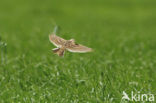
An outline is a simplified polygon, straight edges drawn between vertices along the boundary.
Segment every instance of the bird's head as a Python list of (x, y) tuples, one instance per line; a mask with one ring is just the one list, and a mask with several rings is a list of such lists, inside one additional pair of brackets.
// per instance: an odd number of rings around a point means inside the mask
[(68, 40), (74, 43), (76, 41), (73, 39)]

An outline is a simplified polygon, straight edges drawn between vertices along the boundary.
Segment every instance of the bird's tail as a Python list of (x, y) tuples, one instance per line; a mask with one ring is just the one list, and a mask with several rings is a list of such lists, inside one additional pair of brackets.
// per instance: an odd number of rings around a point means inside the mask
[(60, 48), (57, 48), (53, 49), (54, 54), (55, 53), (59, 56), (64, 56), (65, 49)]

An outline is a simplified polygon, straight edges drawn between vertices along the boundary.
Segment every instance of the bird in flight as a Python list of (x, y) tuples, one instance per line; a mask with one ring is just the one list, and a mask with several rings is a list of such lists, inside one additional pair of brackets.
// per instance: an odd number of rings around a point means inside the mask
[(53, 52), (59, 56), (64, 56), (64, 54), (66, 50), (71, 52), (75, 52), (82, 53), (91, 52), (92, 50), (92, 49), (87, 47), (80, 44), (76, 44), (74, 39), (66, 40), (58, 36), (54, 33), (50, 35), (49, 36), (50, 42), (54, 44), (57, 48), (55, 48), (54, 47)]

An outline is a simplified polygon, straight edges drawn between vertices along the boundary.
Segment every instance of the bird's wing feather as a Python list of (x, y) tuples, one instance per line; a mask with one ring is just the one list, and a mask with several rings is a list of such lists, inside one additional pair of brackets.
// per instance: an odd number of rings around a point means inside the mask
[(77, 52), (81, 53), (90, 52), (92, 51), (92, 49), (82, 45), (78, 44), (74, 44), (68, 47), (67, 48), (68, 51), (73, 52)]
[(66, 40), (62, 38), (57, 36), (54, 34), (50, 35), (49, 36), (50, 42), (52, 43), (57, 47), (61, 47), (66, 41)]

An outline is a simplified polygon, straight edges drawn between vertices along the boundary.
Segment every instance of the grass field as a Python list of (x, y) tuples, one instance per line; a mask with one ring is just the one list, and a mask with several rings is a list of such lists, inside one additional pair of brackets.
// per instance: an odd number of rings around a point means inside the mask
[[(0, 84), (0, 103), (120, 103), (123, 90), (129, 94), (133, 91), (139, 91), (142, 93), (149, 93), (156, 94), (156, 16), (156, 1), (144, 0), (66, 0), (44, 0), (46, 1), (38, 0), (0, 0), (0, 32), (1, 42), (7, 43), (6, 50), (1, 44)], [(66, 39), (74, 38), (78, 43), (83, 44), (94, 49), (94, 52), (84, 54), (72, 53), (66, 52), (66, 53), (63, 59), (52, 53), (51, 49), (55, 47), (49, 41), (48, 35), (53, 31), (55, 25), (59, 25), (61, 28), (58, 35)]]

